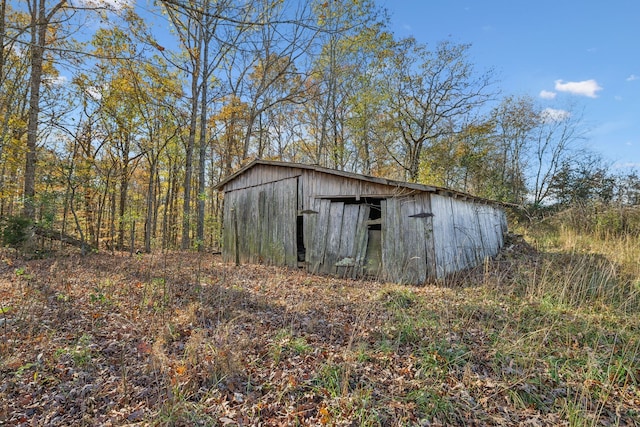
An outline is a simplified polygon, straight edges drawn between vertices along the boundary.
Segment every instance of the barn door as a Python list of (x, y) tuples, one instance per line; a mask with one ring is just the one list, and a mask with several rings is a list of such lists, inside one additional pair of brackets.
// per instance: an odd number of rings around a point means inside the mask
[(371, 213), (374, 209), (377, 213), (378, 235), (380, 234), (379, 225), (379, 207), (375, 209), (363, 200), (333, 201), (324, 199), (318, 202), (318, 216), (314, 215), (313, 233), (306, 249), (309, 269), (314, 272), (355, 278), (364, 275), (378, 275), (381, 256), (380, 245), (371, 247), (369, 242), (377, 239), (371, 237), (371, 233), (376, 234), (375, 230), (371, 231)]
[(382, 253), (383, 275), (385, 279), (396, 282), (418, 284), (423, 283), (431, 273), (433, 261), (433, 245), (430, 207), (420, 195), (403, 199), (397, 198), (390, 198), (383, 201), (381, 205), (382, 219)]
[(362, 275), (376, 277), (380, 276), (382, 261), (381, 212), (381, 201), (377, 199), (372, 199), (367, 205), (363, 205), (364, 209), (361, 223), (359, 224), (360, 228), (359, 232), (362, 233), (361, 239), (363, 260), (361, 264), (363, 269)]

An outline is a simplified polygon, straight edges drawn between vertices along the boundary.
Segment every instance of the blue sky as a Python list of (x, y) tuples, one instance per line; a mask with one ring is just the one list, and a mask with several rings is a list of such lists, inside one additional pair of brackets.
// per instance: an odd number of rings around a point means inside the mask
[(615, 0), (608, 2), (597, 0), (570, 1), (564, 0), (510, 0), (375, 0), (391, 14), (391, 28), (398, 37), (414, 36), (419, 42), (431, 45), (445, 39), (471, 44), (470, 58), (478, 69), (494, 68), (503, 95), (527, 95), (535, 98), (545, 107), (560, 109), (571, 108), (577, 114), (582, 114), (584, 124), (588, 130), (586, 145), (613, 163), (615, 168), (640, 167), (640, 25), (640, 0)]

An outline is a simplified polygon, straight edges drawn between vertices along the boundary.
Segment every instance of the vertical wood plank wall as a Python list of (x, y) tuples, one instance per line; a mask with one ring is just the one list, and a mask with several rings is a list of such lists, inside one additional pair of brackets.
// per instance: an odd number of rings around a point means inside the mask
[[(429, 199), (429, 194), (424, 193), (406, 197), (385, 199), (381, 204), (382, 208), (383, 278), (390, 281), (405, 283), (423, 283), (434, 269), (433, 264), (429, 258), (434, 252), (434, 242), (432, 234), (432, 220)], [(419, 214), (427, 214), (427, 216), (414, 216)]]
[(237, 259), (241, 262), (254, 263), (261, 263), (293, 267), (297, 266), (296, 220), (297, 210), (297, 177), (280, 180), (225, 193), (223, 228), (223, 259), (228, 262)]
[[(302, 212), (303, 241), (305, 248), (305, 267), (309, 272), (356, 277), (364, 274), (368, 240), (368, 225), (370, 206), (363, 202), (366, 196), (380, 200), (382, 247), (382, 262), (380, 278), (397, 283), (423, 283), (430, 277), (442, 278), (447, 274), (477, 265), (486, 257), (495, 256), (502, 246), (506, 225), (506, 215), (500, 207), (468, 199), (456, 198), (437, 193), (416, 191), (399, 186), (387, 185), (334, 175), (311, 169), (258, 164), (224, 185), (223, 256), (226, 262), (262, 263), (294, 267), (298, 265), (296, 228), (298, 212)], [(354, 264), (344, 268), (345, 260)]]
[(494, 206), (455, 199), (437, 194), (431, 194), (431, 202), (434, 215), (433, 220), (433, 230), (436, 265), (436, 277), (441, 278), (450, 273), (468, 268), (483, 261), (485, 257), (496, 256), (503, 244), (503, 237), (506, 232), (506, 216), (502, 210)]

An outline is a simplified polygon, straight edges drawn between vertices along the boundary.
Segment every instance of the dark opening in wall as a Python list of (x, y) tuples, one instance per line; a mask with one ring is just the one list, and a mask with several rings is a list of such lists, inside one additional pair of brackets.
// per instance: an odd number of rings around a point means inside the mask
[(370, 199), (369, 202), (370, 209), (369, 214), (369, 218), (368, 218), (370, 222), (369, 226), (369, 230), (381, 230), (381, 199)]
[(304, 219), (303, 215), (297, 215), (296, 228), (297, 252), (298, 262), (304, 262), (306, 257), (306, 249), (304, 245)]

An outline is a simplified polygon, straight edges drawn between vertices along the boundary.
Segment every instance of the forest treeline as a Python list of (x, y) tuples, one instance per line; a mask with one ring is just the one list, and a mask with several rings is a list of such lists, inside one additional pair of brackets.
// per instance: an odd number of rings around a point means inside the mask
[(617, 174), (599, 154), (584, 149), (586, 130), (578, 106), (545, 107), (526, 95), (501, 94), (497, 72), (477, 69), (471, 58), (472, 45), (446, 39), (427, 46), (411, 38), (399, 38), (389, 29), (387, 13), (371, 0), (296, 1), (292, 0), (162, 0), (155, 2), (129, 2), (122, 0), (0, 0), (0, 217), (11, 238), (28, 223), (75, 238), (93, 247), (144, 250), (218, 246), (220, 202), (215, 185), (254, 157), (299, 162), (378, 176), (441, 186), (522, 206), (529, 212), (587, 202), (637, 205), (640, 198), (640, 178), (635, 170)]

